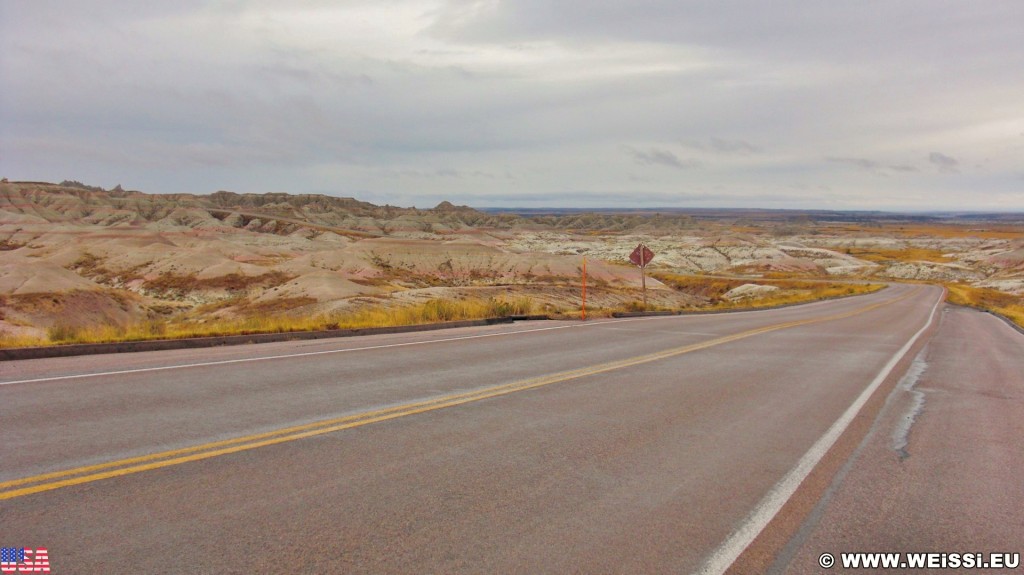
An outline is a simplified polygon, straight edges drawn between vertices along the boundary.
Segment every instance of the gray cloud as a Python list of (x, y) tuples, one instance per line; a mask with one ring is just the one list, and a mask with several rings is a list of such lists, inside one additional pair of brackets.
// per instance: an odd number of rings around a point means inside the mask
[(516, 178), (511, 172), (496, 173), (480, 170), (463, 170), (447, 167), (430, 171), (415, 169), (389, 169), (381, 170), (380, 174), (385, 177), (392, 178), (426, 179), (437, 178), (454, 178), (458, 179), (475, 178), (479, 178), (492, 180), (501, 179), (511, 180)]
[(647, 150), (640, 150), (627, 146), (622, 147), (634, 160), (637, 164), (652, 166), (665, 166), (678, 169), (686, 169), (700, 167), (701, 163), (699, 161), (691, 159), (681, 159), (671, 151), (657, 148), (651, 148)]
[(882, 167), (882, 164), (876, 161), (864, 158), (842, 157), (827, 157), (826, 160), (830, 162), (850, 165), (867, 170), (873, 171)]
[(760, 147), (743, 140), (728, 140), (716, 137), (712, 137), (710, 141), (710, 147), (716, 151), (724, 153), (749, 154), (758, 153), (762, 151)]
[(891, 165), (887, 168), (897, 172), (903, 172), (907, 173), (912, 172), (919, 172), (920, 170), (914, 166), (906, 165)]
[(683, 145), (690, 149), (699, 150), (703, 152), (726, 155), (739, 155), (744, 156), (761, 153), (765, 150), (761, 147), (753, 144), (747, 141), (739, 139), (726, 139), (718, 137), (712, 137), (705, 141), (697, 141), (683, 142)]
[(883, 175), (889, 172), (910, 173), (919, 172), (919, 169), (913, 166), (905, 164), (887, 164), (866, 158), (846, 157), (827, 157), (826, 160), (832, 163), (846, 164), (852, 166), (868, 171)]
[[(636, 186), (645, 187), (644, 201), (697, 202), (696, 196), (674, 194), (678, 189), (730, 190), (732, 194), (708, 194), (735, 204), (886, 208), (898, 197), (910, 207), (1018, 209), (1019, 137), (1024, 131), (1016, 95), (1024, 92), (1024, 51), (1019, 49), (1022, 2), (948, 3), (936, 10), (931, 0), (912, 0), (873, 7), (831, 3), (667, 0), (569, 2), (446, 0), (347, 0), (235, 0), (218, 3), (201, 1), (37, 0), (0, 3), (0, 159), (4, 177), (45, 180), (74, 179), (108, 187), (118, 183), (147, 191), (324, 191), (413, 204), (449, 195), (471, 205), (525, 189), (544, 190), (552, 200), (600, 206)], [(961, 168), (956, 158), (992, 158), (955, 178), (941, 177)], [(835, 191), (828, 199), (812, 188), (793, 192), (793, 181), (820, 182)], [(950, 141), (964, 142), (952, 157), (934, 151)], [(570, 198), (559, 191), (588, 190)]]
[(928, 157), (929, 162), (936, 165), (941, 172), (950, 173), (957, 173), (959, 162), (954, 158), (938, 152), (931, 152)]
[[(783, 0), (769, 4), (756, 0), (740, 0), (710, 4), (695, 0), (624, 2), (613, 0), (594, 0), (586, 3), (586, 10), (571, 2), (554, 3), (544, 0), (486, 3), (475, 0), (448, 1), (434, 29), (436, 34), (469, 42), (524, 42), (548, 39), (643, 41), (705, 46), (732, 53), (759, 54), (773, 60), (777, 58), (816, 59), (839, 63), (860, 62), (935, 61), (941, 57), (943, 65), (964, 68), (988, 58), (1005, 61), (1004, 51), (1019, 42), (1019, 22), (1024, 10), (1019, 3), (1004, 0), (983, 4), (946, 3), (940, 11), (929, 0), (912, 0), (871, 10), (856, 4), (807, 4), (798, 0)], [(1020, 63), (1020, 55), (1010, 57)], [(959, 48), (970, 44), (971, 50)]]

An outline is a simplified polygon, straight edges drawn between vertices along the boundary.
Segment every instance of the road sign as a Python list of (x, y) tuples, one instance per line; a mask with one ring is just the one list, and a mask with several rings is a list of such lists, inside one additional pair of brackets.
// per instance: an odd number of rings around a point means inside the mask
[(646, 267), (653, 258), (655, 254), (641, 242), (637, 247), (629, 256), (630, 261), (635, 265), (642, 267)]
[(629, 256), (631, 262), (639, 267), (641, 271), (641, 281), (643, 297), (643, 303), (645, 309), (647, 305), (646, 291), (645, 268), (653, 258), (655, 254), (641, 242), (634, 251)]

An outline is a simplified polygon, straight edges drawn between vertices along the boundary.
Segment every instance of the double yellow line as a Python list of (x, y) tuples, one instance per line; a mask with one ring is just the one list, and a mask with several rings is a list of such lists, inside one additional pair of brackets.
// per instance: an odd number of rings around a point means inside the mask
[(424, 401), (408, 403), (388, 408), (184, 448), (37, 475), (0, 483), (0, 500), (4, 500), (125, 475), (187, 463), (344, 430), (398, 418), (456, 406), (669, 358), (771, 332), (799, 326), (847, 318), (898, 302), (918, 293), (920, 287), (904, 296), (840, 314), (811, 319), (786, 322), (758, 328), (681, 347), (626, 359), (457, 394), (451, 394)]

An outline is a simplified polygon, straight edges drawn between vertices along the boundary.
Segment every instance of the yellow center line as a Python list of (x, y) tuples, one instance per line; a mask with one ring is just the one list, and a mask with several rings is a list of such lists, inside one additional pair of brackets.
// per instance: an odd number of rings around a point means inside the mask
[(906, 299), (916, 294), (922, 288), (917, 288), (904, 296), (851, 311), (817, 318), (779, 323), (676, 348), (635, 357), (518, 381), (468, 392), (446, 395), (431, 399), (235, 438), (141, 456), (47, 473), (0, 483), (0, 501), (80, 484), (157, 469), (297, 440), (478, 401), (669, 358), (705, 349), (766, 333), (811, 324), (842, 319), (868, 312)]

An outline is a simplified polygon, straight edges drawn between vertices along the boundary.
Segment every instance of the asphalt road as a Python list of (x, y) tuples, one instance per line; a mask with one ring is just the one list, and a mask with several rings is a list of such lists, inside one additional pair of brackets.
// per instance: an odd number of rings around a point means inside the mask
[(721, 572), (738, 560), (758, 571), (798, 564), (828, 514), (791, 512), (840, 499), (825, 491), (836, 471), (849, 478), (885, 413), (890, 413), (889, 391), (935, 333), (941, 289), (921, 286), (894, 286), (878, 294), (763, 312), (578, 322), (540, 322), (363, 338), (0, 363), (0, 546), (47, 547), (54, 573), (654, 573)]
[[(819, 573), (818, 560), (822, 552), (834, 554), (869, 551), (892, 553), (931, 552), (950, 555), (969, 555), (989, 562), (991, 554), (1024, 554), (1024, 448), (1024, 337), (996, 317), (964, 308), (947, 308), (939, 320), (939, 328), (895, 389), (864, 442), (834, 480), (830, 490), (783, 552), (778, 554), (770, 572), (794, 574)], [(971, 572), (1023, 573), (1020, 562), (1016, 569), (971, 570)]]

